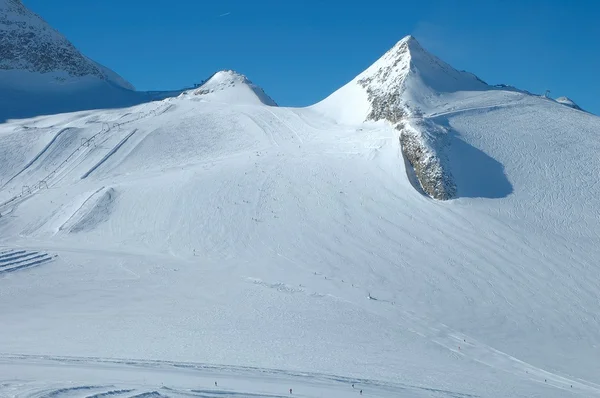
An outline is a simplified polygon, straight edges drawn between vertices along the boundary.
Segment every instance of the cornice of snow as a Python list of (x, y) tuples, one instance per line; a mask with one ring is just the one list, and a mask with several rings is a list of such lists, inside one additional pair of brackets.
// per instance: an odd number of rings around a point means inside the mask
[(271, 106), (277, 106), (274, 100), (267, 95), (262, 88), (254, 84), (245, 76), (233, 70), (223, 70), (215, 73), (209, 78), (198, 88), (193, 91), (193, 95), (212, 95), (217, 97), (225, 102), (260, 103)]
[(65, 77), (70, 78), (93, 77), (127, 89), (133, 89), (132, 85), (110, 70), (85, 57), (61, 34), (53, 28), (39, 16), (25, 7), (20, 0), (0, 0), (0, 72), (4, 70), (15, 70), (37, 74), (50, 74), (51, 80), (64, 81)]

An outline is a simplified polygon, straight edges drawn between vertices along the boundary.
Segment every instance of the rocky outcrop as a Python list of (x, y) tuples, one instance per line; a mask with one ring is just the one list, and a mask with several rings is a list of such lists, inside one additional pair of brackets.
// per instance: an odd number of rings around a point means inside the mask
[[(448, 162), (445, 158), (445, 148), (448, 144), (448, 133), (443, 129), (430, 123), (426, 123), (424, 119), (418, 119), (414, 120), (405, 120), (399, 123), (396, 127), (400, 132), (399, 139), (403, 154), (413, 168), (423, 191), (433, 198), (440, 200), (448, 200), (456, 197), (456, 186), (452, 175), (448, 168), (443, 166)], [(441, 147), (436, 150), (432, 149), (423, 135), (422, 131), (425, 131), (436, 136), (431, 144)], [(418, 124), (417, 128), (410, 124)]]

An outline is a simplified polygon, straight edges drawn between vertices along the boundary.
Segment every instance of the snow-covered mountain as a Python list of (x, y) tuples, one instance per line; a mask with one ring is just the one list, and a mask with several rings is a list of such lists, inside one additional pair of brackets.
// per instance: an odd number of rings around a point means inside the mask
[(458, 71), (423, 49), (414, 37), (408, 35), (366, 70), (350, 82), (314, 107), (326, 113), (333, 113), (350, 122), (362, 122), (368, 120), (385, 120), (393, 124), (401, 133), (400, 138), (405, 156), (412, 166), (419, 181), (419, 186), (429, 195), (437, 199), (450, 199), (456, 196), (456, 186), (452, 175), (447, 165), (445, 149), (448, 145), (448, 132), (446, 128), (423, 118), (423, 114), (440, 102), (439, 98), (456, 92), (490, 90), (488, 85), (470, 73)]
[(424, 50), (413, 37), (406, 37), (362, 74), (321, 102), (309, 108), (280, 108), (244, 77), (228, 70), (216, 74), (201, 87), (169, 98), (126, 108), (79, 112), (10, 121), (0, 125), (0, 395), (19, 396), (284, 396), (329, 397), (367, 396), (376, 397), (591, 397), (600, 395), (600, 285), (600, 197), (599, 118), (550, 100), (508, 87), (489, 86), (467, 72), (459, 72)]
[[(485, 106), (493, 106), (521, 98), (535, 101), (535, 95), (504, 85), (490, 86), (472, 74), (464, 71), (458, 71), (425, 50), (414, 37), (408, 36), (399, 42), (366, 70), (313, 108), (321, 113), (332, 115), (345, 122), (358, 123), (369, 120), (385, 120), (392, 124), (400, 133), (401, 148), (414, 176), (415, 187), (433, 198), (445, 200), (460, 196), (461, 186), (457, 187), (457, 181), (451, 170), (457, 166), (448, 161), (451, 143), (457, 136), (440, 113), (447, 114), (460, 107), (459, 101), (483, 101)], [(564, 96), (558, 102), (576, 109), (581, 109)]]
[[(20, 0), (0, 0), (0, 70), (4, 76), (0, 75), (0, 80), (3, 84), (12, 83), (16, 85), (30, 84), (27, 88), (31, 88), (31, 78), (45, 83), (46, 87), (40, 84), (35, 85), (35, 90), (42, 90), (54, 84), (64, 84), (76, 78), (93, 77), (130, 90), (135, 88), (111, 70), (98, 64), (84, 56), (61, 34), (45, 22), (42, 18), (25, 7)], [(28, 75), (19, 80), (3, 78), (8, 71), (28, 72)]]
[(113, 71), (81, 54), (65, 37), (53, 28), (40, 17), (25, 7), (20, 0), (0, 0), (0, 122), (8, 119), (92, 109), (124, 107), (163, 98), (174, 93), (154, 93), (136, 92), (132, 85)]

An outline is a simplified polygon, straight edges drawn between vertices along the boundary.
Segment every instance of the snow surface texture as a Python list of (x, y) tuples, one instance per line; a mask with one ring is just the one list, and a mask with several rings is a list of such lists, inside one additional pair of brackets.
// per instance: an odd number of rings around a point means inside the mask
[[(600, 270), (596, 262), (600, 255), (599, 118), (517, 90), (489, 87), (459, 71), (457, 87), (436, 80), (414, 60), (402, 84), (411, 128), (444, 136), (444, 165), (456, 186), (456, 200), (436, 202), (414, 189), (416, 176), (402, 154), (400, 136), (405, 133), (386, 120), (368, 120), (372, 108), (367, 91), (359, 84), (347, 86), (316, 106), (300, 109), (268, 106), (259, 98), (232, 95), (238, 84), (198, 96), (192, 90), (176, 97), (126, 108), (72, 113), (11, 121), (0, 125), (0, 253), (15, 261), (40, 254), (52, 261), (0, 275), (0, 396), (140, 396), (261, 397), (286, 396), (333, 397), (363, 396), (386, 397), (591, 397), (600, 395)], [(373, 71), (372, 91), (379, 80)]]

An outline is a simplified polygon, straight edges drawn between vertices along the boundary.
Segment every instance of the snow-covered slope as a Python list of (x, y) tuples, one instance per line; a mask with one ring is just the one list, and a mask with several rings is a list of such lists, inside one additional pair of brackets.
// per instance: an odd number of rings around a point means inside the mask
[[(400, 58), (374, 68), (315, 107), (299, 109), (268, 106), (245, 87), (210, 79), (202, 91), (128, 108), (72, 113), (1, 123), (0, 127), (0, 396), (137, 396), (284, 396), (335, 397), (362, 395), (377, 397), (591, 397), (600, 395), (600, 285), (600, 251), (599, 118), (524, 92), (488, 86), (424, 53), (417, 54), (414, 40), (408, 37), (397, 45)], [(432, 153), (441, 154), (437, 134), (446, 136), (443, 165), (456, 187), (455, 200), (438, 201), (421, 194), (401, 147), (399, 124), (413, 126), (422, 135), (431, 134)], [(348, 118), (351, 105), (361, 118)], [(385, 87), (385, 76), (393, 82), (394, 91)], [(230, 94), (241, 87), (248, 96)], [(403, 112), (391, 123), (396, 108)]]

